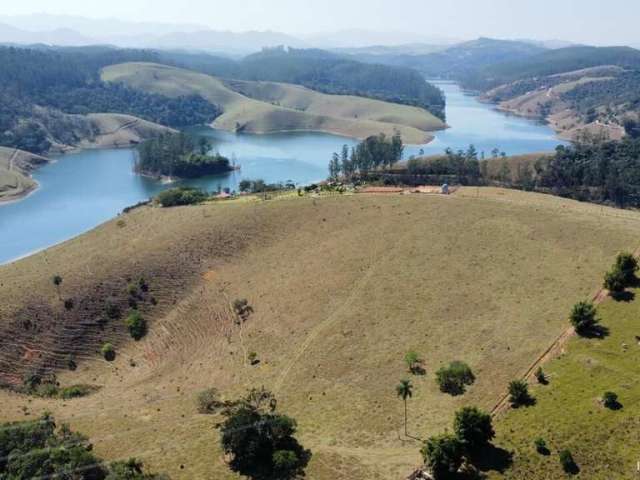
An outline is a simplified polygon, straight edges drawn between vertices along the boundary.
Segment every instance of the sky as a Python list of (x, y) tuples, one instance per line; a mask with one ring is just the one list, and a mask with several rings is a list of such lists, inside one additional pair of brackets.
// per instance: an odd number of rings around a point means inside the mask
[(640, 31), (637, 26), (640, 15), (640, 0), (375, 0), (99, 0), (21, 0), (1, 2), (0, 15), (20, 15), (38, 13), (76, 15), (94, 18), (108, 17), (143, 22), (195, 23), (217, 30), (245, 31), (250, 30), (271, 30), (300, 35), (354, 29), (419, 34), (428, 37), (443, 37), (468, 39), (480, 36), (517, 39), (557, 39), (601, 45), (626, 44), (640, 45)]

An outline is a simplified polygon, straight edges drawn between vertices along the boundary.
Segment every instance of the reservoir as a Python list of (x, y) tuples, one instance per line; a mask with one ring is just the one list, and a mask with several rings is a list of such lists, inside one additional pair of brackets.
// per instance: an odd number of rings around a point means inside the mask
[[(86, 150), (57, 157), (56, 161), (37, 170), (33, 176), (41, 187), (20, 201), (0, 205), (0, 264), (14, 260), (78, 235), (114, 217), (126, 207), (146, 199), (171, 186), (133, 173), (134, 151), (129, 149), (111, 150)], [(225, 175), (201, 178), (182, 183), (212, 191), (224, 188), (236, 189), (241, 179), (262, 179), (268, 182), (291, 182), (302, 185), (325, 179), (327, 175), (327, 165), (333, 152), (340, 150), (343, 144), (354, 146), (358, 141), (338, 136), (316, 133), (288, 133), (269, 135), (247, 135), (217, 131), (204, 127), (190, 131), (209, 137), (215, 150), (235, 161), (241, 169)], [(504, 114), (462, 92), (456, 84), (434, 82), (445, 92), (447, 99), (447, 123), (452, 127), (436, 134), (436, 139), (428, 145), (407, 147), (405, 156), (416, 154), (422, 149), (427, 154), (442, 153), (445, 148), (465, 149), (471, 144), (488, 156), (495, 147), (509, 155), (553, 150), (560, 142), (549, 127), (529, 120)]]

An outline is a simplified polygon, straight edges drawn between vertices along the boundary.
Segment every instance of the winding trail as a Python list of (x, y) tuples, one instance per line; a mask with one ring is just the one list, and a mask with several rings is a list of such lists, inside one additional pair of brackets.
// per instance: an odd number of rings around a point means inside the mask
[[(575, 328), (569, 327), (561, 333), (551, 345), (535, 360), (521, 377), (521, 379), (528, 382), (531, 381), (539, 367), (558, 356), (562, 352), (569, 341), (575, 334)], [(505, 393), (499, 400), (491, 411), (491, 416), (495, 418), (502, 413), (508, 410), (510, 406), (509, 401), (509, 394)], [(593, 305), (599, 305), (609, 298), (609, 292), (604, 288), (600, 288), (591, 298)], [(640, 258), (640, 246), (633, 253), (634, 258)]]

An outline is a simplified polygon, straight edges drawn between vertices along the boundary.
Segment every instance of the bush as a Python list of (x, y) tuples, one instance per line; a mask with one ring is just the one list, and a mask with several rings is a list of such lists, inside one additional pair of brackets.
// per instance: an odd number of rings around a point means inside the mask
[(132, 310), (126, 320), (126, 325), (129, 332), (131, 336), (134, 340), (138, 341), (144, 337), (147, 332), (147, 325), (146, 321), (142, 316), (138, 310)]
[(528, 390), (528, 385), (526, 381), (522, 380), (515, 380), (510, 383), (509, 388), (509, 400), (512, 406), (517, 407), (530, 404), (532, 400)]
[(159, 204), (163, 207), (168, 207), (190, 205), (198, 204), (204, 201), (208, 198), (208, 194), (201, 190), (189, 187), (178, 187), (166, 190), (160, 193), (156, 198)]
[(116, 352), (115, 349), (111, 343), (108, 342), (103, 344), (101, 348), (101, 352), (103, 356), (106, 360), (110, 362), (115, 360), (116, 356)]
[(548, 380), (542, 368), (543, 367), (539, 367), (536, 372), (535, 375), (536, 379), (540, 384), (544, 385), (548, 384)]
[(132, 297), (136, 297), (138, 294), (138, 286), (135, 284), (131, 283), (127, 285), (127, 291), (128, 295)]
[(547, 446), (546, 441), (542, 438), (537, 438), (534, 442), (534, 443), (536, 450), (539, 454), (545, 455), (549, 455), (550, 452)]
[(435, 480), (450, 478), (458, 472), (463, 460), (463, 454), (464, 448), (462, 443), (455, 435), (447, 434), (431, 437), (425, 442), (421, 452), (425, 463), (429, 468)]
[(412, 350), (407, 353), (404, 358), (406, 364), (411, 374), (425, 374), (424, 370), (422, 366), (423, 361), (419, 357), (418, 353)]
[(495, 434), (492, 424), (492, 420), (489, 414), (474, 407), (465, 407), (455, 413), (454, 426), (454, 432), (463, 445), (471, 452), (476, 451), (486, 445), (494, 438)]
[(570, 451), (566, 449), (559, 452), (559, 459), (562, 467), (565, 472), (569, 474), (576, 474), (579, 470), (577, 465), (574, 460)]
[(466, 386), (473, 384), (475, 380), (475, 377), (470, 368), (466, 363), (459, 361), (455, 361), (450, 363), (447, 367), (440, 368), (436, 373), (436, 379), (441, 391), (455, 396), (463, 394), (466, 390)]
[(594, 305), (589, 302), (582, 301), (573, 306), (573, 308), (570, 317), (570, 321), (578, 334), (583, 335), (587, 334), (591, 331), (598, 325), (599, 321), (596, 315), (596, 309)]
[(608, 391), (603, 394), (602, 402), (605, 407), (611, 410), (616, 410), (620, 408), (620, 404), (618, 400), (618, 396), (615, 392)]
[(59, 393), (59, 397), (63, 399), (67, 399), (80, 398), (88, 395), (93, 393), (97, 388), (89, 385), (74, 385), (72, 386), (61, 389)]
[(217, 412), (224, 404), (219, 400), (218, 395), (218, 391), (214, 388), (210, 388), (199, 393), (197, 399), (198, 408), (198, 412), (202, 414), (213, 414)]
[(74, 307), (74, 300), (71, 298), (67, 298), (69, 299), (65, 299), (64, 304), (65, 309), (68, 310), (72, 310)]

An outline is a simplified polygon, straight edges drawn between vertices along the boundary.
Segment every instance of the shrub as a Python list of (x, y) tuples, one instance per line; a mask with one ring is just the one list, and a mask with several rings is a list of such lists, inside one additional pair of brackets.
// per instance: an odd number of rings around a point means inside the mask
[(59, 393), (59, 397), (63, 399), (67, 399), (80, 398), (88, 395), (94, 392), (96, 389), (95, 387), (88, 385), (75, 385), (61, 389)]
[(116, 354), (116, 352), (114, 346), (110, 343), (108, 342), (103, 344), (101, 348), (101, 352), (103, 356), (106, 360), (110, 362), (115, 360)]
[(404, 359), (407, 366), (411, 374), (423, 374), (424, 370), (422, 367), (422, 361), (419, 356), (417, 352), (411, 350), (405, 355)]
[(199, 393), (197, 397), (198, 412), (202, 414), (213, 414), (217, 412), (224, 404), (219, 400), (218, 395), (218, 391), (214, 388), (210, 388)]
[(234, 311), (237, 315), (242, 321), (246, 321), (250, 315), (253, 311), (253, 308), (249, 305), (248, 300), (244, 299), (236, 299), (233, 303), (233, 307)]
[(616, 410), (620, 408), (620, 404), (618, 400), (618, 396), (615, 392), (608, 391), (603, 394), (602, 402), (605, 407), (612, 410)]
[(146, 321), (142, 316), (138, 310), (132, 310), (126, 320), (126, 325), (129, 332), (131, 336), (134, 340), (138, 341), (144, 337), (147, 332), (147, 325)]
[(248, 354), (248, 359), (251, 365), (256, 365), (258, 362), (258, 356), (256, 352), (253, 351)]
[(163, 191), (156, 197), (159, 204), (163, 207), (168, 207), (190, 205), (198, 204), (204, 201), (208, 198), (208, 194), (201, 190), (195, 188), (185, 187), (178, 187)]
[(566, 449), (559, 452), (559, 459), (562, 467), (565, 472), (569, 474), (575, 474), (579, 471), (577, 464), (576, 464), (570, 451)]
[(54, 275), (52, 278), (52, 283), (57, 287), (59, 287), (62, 283), (63, 280), (61, 276), (59, 275)]
[(542, 438), (537, 438), (534, 442), (535, 447), (537, 452), (540, 454), (544, 455), (548, 455), (550, 452), (547, 446), (546, 441)]
[(74, 300), (71, 298), (67, 298), (69, 299), (65, 299), (64, 304), (65, 309), (68, 310), (72, 310), (74, 307)]
[(522, 380), (515, 380), (510, 383), (509, 388), (509, 400), (512, 406), (517, 407), (524, 405), (530, 404), (532, 400), (528, 390), (528, 385), (526, 381)]
[(460, 440), (456, 436), (449, 434), (444, 434), (438, 436), (430, 437), (425, 443), (421, 451), (425, 463), (429, 468), (435, 480), (449, 478), (457, 473), (462, 463), (463, 459), (463, 446)]
[(454, 432), (458, 438), (468, 450), (473, 452), (487, 444), (494, 438), (495, 434), (492, 424), (492, 420), (489, 414), (474, 407), (465, 407), (455, 413), (454, 426)]
[(142, 276), (138, 281), (138, 285), (141, 291), (146, 293), (149, 289), (149, 286), (145, 279)]
[(77, 369), (77, 365), (74, 354), (69, 354), (66, 359), (66, 363), (67, 367), (70, 371), (74, 371)]
[(441, 391), (453, 395), (460, 395), (464, 393), (466, 389), (466, 386), (473, 384), (475, 380), (475, 377), (470, 368), (466, 363), (458, 361), (453, 361), (448, 366), (440, 368), (436, 373), (436, 379)]
[(111, 301), (107, 301), (105, 305), (105, 312), (108, 318), (113, 319), (111, 320), (120, 318), (121, 314), (121, 310), (119, 306), (115, 303)]
[(543, 367), (539, 367), (536, 372), (535, 375), (536, 379), (540, 384), (545, 385), (548, 383), (548, 380), (542, 368)]
[(37, 387), (33, 393), (38, 396), (46, 398), (56, 398), (59, 394), (59, 390), (58, 386), (54, 383), (42, 383)]
[(132, 297), (136, 297), (138, 294), (138, 287), (136, 284), (130, 283), (127, 286), (127, 291), (128, 295)]
[(596, 315), (596, 309), (594, 305), (589, 302), (582, 301), (573, 306), (573, 308), (570, 317), (570, 321), (578, 334), (583, 335), (587, 334), (597, 326), (599, 322), (599, 320)]

